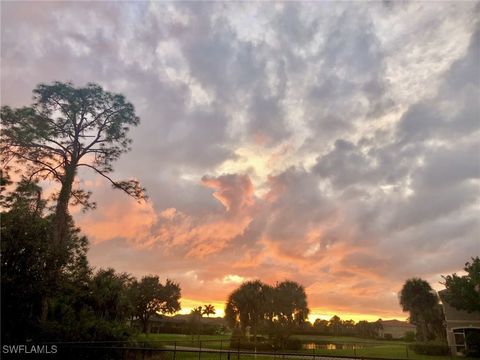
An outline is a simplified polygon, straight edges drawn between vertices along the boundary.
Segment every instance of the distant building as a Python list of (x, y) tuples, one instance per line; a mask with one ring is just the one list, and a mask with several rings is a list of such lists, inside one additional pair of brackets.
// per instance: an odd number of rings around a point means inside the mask
[(463, 353), (464, 351), (468, 349), (468, 340), (469, 334), (475, 332), (480, 334), (480, 312), (473, 312), (469, 313), (465, 311), (458, 310), (451, 306), (445, 301), (443, 301), (442, 296), (446, 290), (442, 290), (438, 293), (442, 300), (442, 304), (444, 311), (446, 332), (448, 344), (454, 355)]
[(382, 327), (379, 331), (379, 336), (382, 338), (387, 338), (391, 337), (393, 339), (399, 339), (405, 337), (407, 332), (415, 332), (417, 327), (404, 321), (400, 321), (395, 319), (393, 320), (379, 320)]

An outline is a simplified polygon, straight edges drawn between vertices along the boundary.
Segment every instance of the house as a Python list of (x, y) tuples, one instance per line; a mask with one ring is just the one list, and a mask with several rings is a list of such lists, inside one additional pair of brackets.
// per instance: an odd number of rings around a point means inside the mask
[(393, 320), (380, 320), (380, 324), (382, 325), (382, 329), (379, 330), (379, 336), (382, 338), (386, 338), (399, 339), (405, 337), (407, 332), (415, 332), (417, 327), (404, 321), (400, 321), (395, 319)]
[(453, 355), (461, 354), (468, 350), (469, 340), (470, 336), (476, 334), (477, 338), (480, 337), (480, 312), (471, 312), (469, 313), (465, 311), (459, 310), (451, 306), (445, 301), (442, 298), (445, 293), (445, 289), (439, 292), (440, 299), (442, 299), (442, 305), (444, 310), (445, 320), (445, 325), (448, 344), (451, 350)]

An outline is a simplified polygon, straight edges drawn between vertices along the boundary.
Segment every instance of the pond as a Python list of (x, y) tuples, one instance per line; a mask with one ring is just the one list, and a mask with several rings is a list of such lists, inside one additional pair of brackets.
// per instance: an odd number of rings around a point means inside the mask
[(302, 346), (303, 349), (311, 350), (316, 349), (331, 350), (352, 349), (350, 350), (357, 349), (364, 349), (365, 347), (364, 345), (358, 344), (336, 343), (316, 343), (313, 342), (309, 343), (304, 343)]

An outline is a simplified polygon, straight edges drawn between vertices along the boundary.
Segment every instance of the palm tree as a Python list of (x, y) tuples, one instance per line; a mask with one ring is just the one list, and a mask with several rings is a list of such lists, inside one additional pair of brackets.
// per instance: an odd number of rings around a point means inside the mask
[(278, 283), (273, 290), (273, 305), (272, 307), (274, 315), (273, 319), (270, 323), (274, 332), (275, 343), (283, 348), (293, 331), (304, 323), (308, 316), (309, 312), (305, 290), (303, 286), (293, 281), (285, 280), (285, 281)]
[(436, 311), (439, 301), (438, 297), (428, 282), (419, 278), (413, 278), (406, 281), (400, 293), (400, 301), (403, 311), (408, 311), (410, 314), (410, 322), (417, 326), (417, 336), (420, 341), (424, 341), (428, 340), (430, 333), (428, 324)]
[(200, 335), (201, 322), (202, 312), (202, 308), (203, 307), (199, 306), (197, 307), (192, 309), (190, 313), (189, 325), (192, 338), (192, 343), (194, 339), (194, 335), (197, 333), (199, 337)]
[(207, 315), (208, 318), (210, 314), (215, 314), (216, 311), (215, 308), (212, 304), (208, 304), (203, 306), (202, 315)]
[(329, 321), (329, 327), (333, 329), (334, 335), (337, 336), (341, 333), (340, 332), (342, 325), (342, 320), (336, 315), (334, 315)]
[(246, 329), (249, 325), (256, 336), (257, 334), (258, 326), (262, 320), (266, 317), (267, 309), (267, 295), (269, 286), (257, 280), (255, 281), (249, 281), (244, 283), (229, 296), (225, 310), (225, 315), (226, 319), (232, 327), (240, 326), (242, 334), (245, 335)]
[(299, 325), (300, 324), (307, 319), (309, 312), (305, 290), (303, 286), (293, 281), (288, 281), (288, 280), (277, 284), (274, 290), (275, 292), (274, 308), (278, 318), (283, 318), (286, 322)]

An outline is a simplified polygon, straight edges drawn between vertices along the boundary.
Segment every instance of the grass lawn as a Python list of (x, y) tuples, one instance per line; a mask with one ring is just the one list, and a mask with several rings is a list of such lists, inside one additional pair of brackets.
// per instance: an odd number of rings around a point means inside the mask
[(197, 335), (191, 336), (193, 335), (175, 334), (150, 334), (140, 333), (134, 338), (139, 341), (143, 340), (148, 341), (168, 341), (166, 342), (175, 341), (185, 341), (190, 342), (193, 338), (195, 341), (202, 340), (229, 340), (231, 335)]
[[(294, 351), (285, 351), (289, 353), (300, 353), (321, 356), (370, 357), (375, 358), (402, 359), (427, 360), (451, 360), (450, 356), (430, 356), (420, 355), (407, 348), (407, 343), (398, 341), (369, 340), (351, 337), (318, 336), (306, 335), (293, 336), (305, 343), (358, 344), (361, 348), (354, 350), (352, 348), (331, 350), (325, 349), (317, 349)], [(150, 347), (173, 346), (176, 342), (176, 347), (185, 347), (209, 349), (227, 349), (230, 343), (230, 335), (204, 335), (196, 336), (177, 334), (138, 334), (134, 339), (141, 347), (145, 342), (145, 346)], [(176, 359), (199, 359), (198, 353), (177, 353)], [(202, 354), (201, 359), (220, 359), (220, 354)], [(253, 355), (241, 355), (240, 358), (245, 360), (256, 359)], [(272, 356), (263, 356), (257, 355), (256, 360), (272, 359)], [(226, 360), (227, 358), (224, 353), (221, 359)], [(170, 355), (165, 355), (165, 359), (170, 359)], [(230, 358), (235, 360), (236, 356)]]
[(195, 336), (179, 334), (148, 334), (142, 333), (135, 336), (133, 340), (139, 343), (146, 343), (150, 347), (159, 347), (163, 345), (174, 345), (186, 347), (192, 347), (199, 348), (197, 347), (216, 349), (224, 349), (228, 347), (230, 343), (230, 335), (195, 335)]
[(407, 344), (401, 341), (368, 339), (353, 337), (340, 337), (334, 336), (312, 335), (293, 335), (292, 338), (297, 338), (301, 340), (305, 343), (312, 342), (320, 342), (337, 343), (360, 344), (364, 343), (373, 344), (390, 344), (394, 345), (403, 344)]

